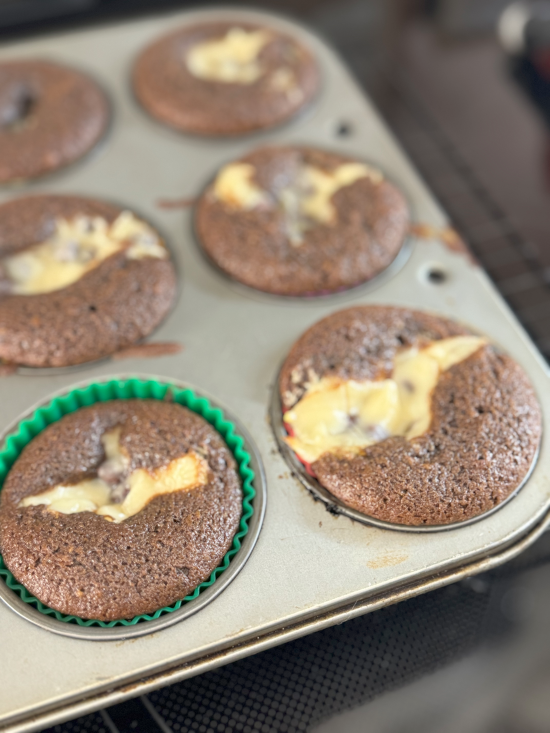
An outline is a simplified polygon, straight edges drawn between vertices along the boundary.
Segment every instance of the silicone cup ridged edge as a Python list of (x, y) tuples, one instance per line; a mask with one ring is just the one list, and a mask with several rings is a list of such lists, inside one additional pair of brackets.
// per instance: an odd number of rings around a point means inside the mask
[(160, 608), (152, 614), (141, 614), (129, 620), (124, 619), (107, 622), (96, 620), (85, 620), (73, 615), (67, 615), (50, 608), (31, 595), (24, 586), (17, 582), (0, 557), (0, 576), (11, 590), (17, 593), (23, 601), (34, 606), (41, 613), (52, 616), (65, 623), (75, 623), (83, 627), (96, 626), (107, 628), (115, 626), (132, 626), (138, 623), (153, 620), (164, 614), (173, 612), (186, 603), (195, 599), (202, 590), (212, 585), (215, 581), (228, 567), (232, 559), (241, 547), (241, 542), (249, 530), (248, 523), (254, 511), (252, 502), (255, 496), (253, 484), (255, 474), (250, 466), (250, 455), (245, 449), (243, 439), (236, 433), (234, 424), (227, 420), (220, 408), (212, 407), (206, 397), (198, 396), (189, 388), (179, 388), (153, 380), (144, 380), (133, 378), (92, 384), (71, 391), (65, 395), (57, 397), (47, 404), (36, 409), (32, 415), (19, 423), (15, 432), (8, 436), (0, 453), (0, 490), (10, 469), (28, 443), (48, 426), (82, 407), (117, 399), (150, 399), (165, 400), (169, 391), (172, 400), (199, 414), (221, 434), (236, 460), (243, 485), (243, 509), (238, 530), (234, 537), (230, 550), (226, 553), (220, 566), (214, 569), (209, 578), (197, 586), (192, 594), (167, 607)]

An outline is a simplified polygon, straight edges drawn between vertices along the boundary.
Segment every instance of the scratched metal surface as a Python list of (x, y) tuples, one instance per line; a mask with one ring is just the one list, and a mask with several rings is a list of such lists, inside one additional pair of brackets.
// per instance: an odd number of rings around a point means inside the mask
[[(250, 292), (229, 282), (203, 259), (193, 238), (191, 211), (159, 209), (157, 199), (194, 196), (223, 163), (257, 145), (268, 142), (304, 142), (359, 156), (379, 165), (407, 193), (416, 221), (442, 227), (447, 219), (371, 106), (336, 56), (320, 39), (285, 21), (259, 13), (222, 10), (223, 16), (256, 18), (293, 31), (310, 44), (321, 63), (324, 85), (316, 104), (300, 118), (277, 129), (236, 140), (212, 140), (180, 135), (150, 120), (134, 101), (127, 79), (137, 52), (154, 37), (178, 23), (210, 15), (214, 11), (182, 13), (13, 44), (0, 50), (0, 57), (35, 56), (53, 58), (88, 70), (107, 90), (113, 102), (114, 119), (110, 134), (100, 148), (84, 162), (43, 181), (1, 193), (3, 200), (20, 191), (76, 193), (113, 199), (139, 211), (166, 233), (182, 275), (177, 306), (152, 339), (181, 341), (186, 348), (179, 356), (102, 363), (72, 371), (18, 374), (0, 382), (1, 430), (51, 394), (81, 381), (132, 372), (185, 381), (210, 395), (236, 415), (255, 439), (265, 465), (269, 497), (265, 521), (258, 543), (242, 572), (221, 595), (195, 615), (167, 629), (136, 639), (115, 642), (68, 639), (36, 627), (0, 604), (3, 663), (0, 667), (0, 726), (33, 727), (32, 717), (54, 708), (58, 710), (83, 699), (249, 640), (247, 654), (260, 647), (265, 634), (342, 607), (350, 608), (367, 598), (476, 560), (515, 543), (544, 516), (550, 506), (548, 434), (544, 435), (538, 462), (524, 489), (502, 509), (470, 526), (427, 535), (392, 531), (368, 526), (327, 513), (292, 476), (279, 452), (268, 419), (270, 391), (280, 364), (293, 341), (315, 321), (338, 308), (357, 303), (388, 303), (426, 308), (461, 320), (486, 333), (526, 368), (537, 391), (547, 420), (550, 408), (547, 367), (484, 273), (465, 257), (447, 250), (439, 241), (412, 240), (410, 256), (398, 271), (371, 286), (321, 300), (287, 301)], [(425, 275), (434, 266), (447, 273), (443, 284), (432, 284)], [(336, 133), (342, 120), (349, 125), (352, 134), (343, 138)]]

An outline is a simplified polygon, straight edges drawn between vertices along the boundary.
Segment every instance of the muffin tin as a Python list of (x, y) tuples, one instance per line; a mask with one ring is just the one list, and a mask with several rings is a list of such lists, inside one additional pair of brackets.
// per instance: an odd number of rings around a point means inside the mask
[(127, 378), (119, 375), (113, 379), (84, 382), (69, 391), (64, 390), (32, 411), (6, 434), (0, 457), (0, 480), (7, 474), (28, 443), (48, 426), (78, 409), (117, 398), (148, 399), (164, 400), (171, 392), (174, 401), (201, 416), (216, 429), (226, 442), (236, 461), (243, 486), (242, 517), (231, 547), (208, 579), (196, 587), (190, 596), (150, 614), (107, 622), (101, 622), (60, 613), (40, 602), (4, 568), (0, 564), (0, 598), (19, 615), (42, 628), (66, 636), (80, 639), (113, 641), (141, 636), (166, 628), (201, 609), (223, 591), (243, 567), (257, 540), (265, 511), (265, 478), (260, 457), (252, 439), (242, 424), (213, 401), (175, 380), (166, 381), (136, 377)]
[[(245, 438), (251, 435), (258, 450), (256, 490), (261, 494), (263, 462), (269, 499), (263, 528), (244, 568), (216, 599), (183, 622), (161, 630), (149, 626), (140, 638), (129, 638), (129, 632), (107, 641), (90, 628), (87, 638), (67, 638), (35, 624), (0, 603), (3, 661), (0, 677), (0, 730), (32, 731), (198, 673), (296, 637), (492, 567), (517, 554), (547, 528), (550, 505), (550, 443), (545, 431), (537, 462), (528, 481), (512, 500), (474, 523), (431, 533), (403, 532), (368, 525), (330, 512), (313, 500), (281, 453), (268, 415), (279, 366), (291, 345), (306, 328), (332, 311), (357, 303), (382, 303), (421, 308), (452, 317), (487, 334), (525, 368), (540, 399), (545, 422), (550, 412), (547, 366), (483, 272), (467, 256), (448, 248), (442, 239), (412, 237), (397, 265), (372, 283), (336, 295), (304, 299), (267, 296), (230, 281), (203, 257), (194, 238), (192, 209), (159, 207), (159, 201), (195, 197), (223, 164), (264, 143), (307, 143), (371, 161), (401, 187), (411, 204), (414, 221), (437, 229), (448, 225), (445, 216), (340, 61), (323, 41), (293, 23), (264, 13), (225, 9), (180, 13), (15, 43), (0, 50), (0, 58), (43, 57), (73, 65), (91, 74), (110, 93), (114, 120), (108, 137), (94, 155), (64, 171), (33, 183), (2, 189), (0, 199), (31, 192), (75, 193), (125, 204), (160, 228), (173, 252), (180, 279), (178, 300), (172, 312), (149, 341), (179, 341), (185, 349), (179, 354), (148, 359), (107, 360), (66, 370), (25, 370), (0, 380), (2, 407), (0, 429), (5, 436), (22, 417), (57, 393), (70, 391), (77, 383), (107, 380), (122, 373), (184, 383), (209, 396), (239, 423)], [(320, 96), (300, 117), (278, 128), (231, 140), (184, 136), (153, 121), (131, 96), (130, 73), (134, 58), (152, 39), (181, 23), (207, 20), (215, 17), (267, 23), (297, 35), (312, 48), (320, 63), (323, 81)]]

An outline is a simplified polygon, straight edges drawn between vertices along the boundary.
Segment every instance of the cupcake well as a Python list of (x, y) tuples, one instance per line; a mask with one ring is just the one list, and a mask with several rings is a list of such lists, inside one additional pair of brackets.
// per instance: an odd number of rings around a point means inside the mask
[(158, 619), (162, 615), (172, 613), (199, 596), (202, 591), (214, 584), (216, 580), (230, 565), (249, 529), (249, 522), (254, 512), (253, 500), (256, 494), (253, 484), (255, 474), (251, 467), (251, 457), (245, 448), (244, 441), (235, 431), (235, 425), (225, 417), (221, 409), (212, 406), (207, 398), (198, 395), (188, 388), (182, 388), (158, 381), (131, 378), (111, 380), (74, 389), (67, 394), (53, 398), (49, 403), (36, 409), (31, 416), (22, 420), (7, 438), (0, 454), (0, 485), (26, 445), (49, 425), (58, 421), (64, 416), (86, 406), (116, 399), (155, 399), (163, 401), (168, 398), (200, 415), (219, 432), (235, 458), (242, 481), (243, 495), (242, 512), (239, 528), (233, 539), (232, 545), (219, 566), (213, 570), (209, 579), (198, 585), (193, 593), (169, 606), (158, 609), (154, 613), (138, 615), (131, 619), (121, 619), (107, 622), (67, 615), (48, 607), (28, 592), (26, 588), (17, 581), (5, 565), (0, 554), (0, 576), (9, 588), (17, 594), (22, 601), (33, 606), (37, 611), (64, 623), (87, 627), (111, 628), (115, 626), (130, 626)]

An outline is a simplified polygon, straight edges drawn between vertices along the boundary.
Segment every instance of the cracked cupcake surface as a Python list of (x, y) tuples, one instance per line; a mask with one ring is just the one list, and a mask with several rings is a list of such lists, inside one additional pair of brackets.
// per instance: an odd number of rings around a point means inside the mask
[(273, 126), (290, 118), (311, 101), (319, 88), (319, 74), (315, 60), (307, 48), (296, 39), (273, 28), (235, 22), (215, 22), (187, 26), (160, 38), (142, 52), (135, 65), (133, 79), (136, 96), (146, 110), (163, 123), (183, 131), (211, 135), (233, 135)]
[(213, 262), (230, 277), (253, 288), (269, 293), (292, 296), (320, 295), (350, 288), (373, 278), (387, 268), (397, 256), (405, 240), (409, 223), (408, 206), (401, 192), (374, 167), (363, 162), (313, 148), (272, 146), (258, 149), (241, 159), (226, 164), (200, 198), (196, 214), (196, 228), (200, 243)]
[(22, 197), (0, 205), (0, 358), (9, 363), (36, 367), (69, 366), (104, 357), (137, 342), (149, 334), (167, 314), (175, 297), (176, 279), (169, 252), (161, 238), (153, 228), (134, 214), (101, 201), (69, 196), (46, 195)]
[(106, 621), (151, 613), (188, 595), (202, 582), (208, 579), (230, 548), (241, 517), (242, 488), (234, 458), (217, 431), (201, 417), (180, 405), (152, 400), (115, 400), (83, 408), (52, 424), (29, 443), (11, 469), (0, 494), (0, 551), (9, 570), (38, 600), (63, 613)]
[(105, 132), (109, 121), (109, 106), (105, 94), (91, 78), (74, 69), (43, 60), (15, 60), (0, 62), (0, 182), (4, 183), (33, 178), (48, 173), (71, 163), (80, 158), (93, 148)]
[(541, 412), (526, 374), (511, 358), (501, 353), (485, 338), (472, 334), (455, 322), (422, 312), (386, 306), (360, 306), (337, 312), (314, 325), (293, 346), (281, 372), (279, 386), (290, 447), (325, 488), (350, 507), (377, 519), (404, 525), (441, 525), (463, 521), (484, 513), (501, 503), (525, 480), (535, 458), (541, 434)]

